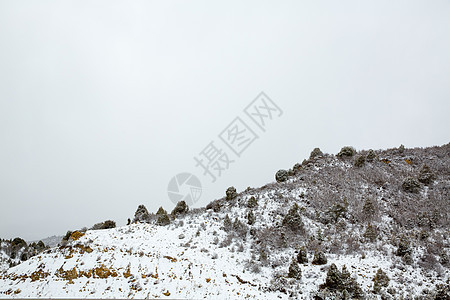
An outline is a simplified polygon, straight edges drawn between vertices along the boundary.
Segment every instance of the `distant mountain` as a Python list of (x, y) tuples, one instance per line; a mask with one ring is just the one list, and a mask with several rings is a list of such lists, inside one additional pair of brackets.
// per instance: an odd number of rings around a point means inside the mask
[(188, 210), (182, 202), (168, 215), (162, 208), (155, 214), (149, 213), (143, 205), (139, 207), (131, 224), (123, 227), (72, 233), (62, 245), (45, 251), (0, 274), (0, 297), (92, 298), (289, 299), (449, 299), (450, 195), (450, 144), (437, 147), (406, 149), (402, 146), (394, 149), (356, 152), (352, 147), (345, 147), (336, 155), (324, 154), (318, 149), (314, 149), (309, 158), (289, 169), (276, 171), (276, 182), (239, 192), (230, 186), (223, 198), (213, 201), (205, 208)]
[[(61, 241), (63, 237), (64, 236), (59, 236), (53, 235), (53, 236), (45, 238), (40, 240), (41, 241), (46, 245), (50, 247), (53, 247), (58, 246), (58, 245)], [(40, 241), (38, 240), (34, 241), (32, 241), (36, 243)]]

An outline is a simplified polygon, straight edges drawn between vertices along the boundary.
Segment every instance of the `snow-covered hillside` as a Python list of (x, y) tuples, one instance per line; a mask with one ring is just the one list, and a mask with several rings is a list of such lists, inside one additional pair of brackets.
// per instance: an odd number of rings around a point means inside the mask
[(339, 156), (324, 154), (315, 149), (309, 159), (289, 170), (277, 172), (277, 181), (256, 189), (250, 188), (237, 194), (233, 188), (227, 190), (226, 197), (211, 202), (207, 207), (169, 215), (167, 222), (161, 220), (162, 210), (156, 215), (148, 214), (142, 206), (136, 213), (134, 224), (117, 228), (73, 233), (67, 244), (50, 249), (4, 272), (0, 277), (0, 297), (37, 297), (122, 298), (293, 299), (422, 299), (449, 299), (449, 218), (450, 144), (423, 149), (393, 149), (382, 151), (341, 152)]

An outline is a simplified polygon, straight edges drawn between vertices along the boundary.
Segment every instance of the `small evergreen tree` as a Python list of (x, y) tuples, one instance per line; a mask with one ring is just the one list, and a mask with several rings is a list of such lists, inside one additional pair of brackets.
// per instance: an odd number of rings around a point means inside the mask
[(223, 222), (224, 230), (228, 232), (229, 231), (232, 229), (232, 223), (231, 219), (230, 219), (228, 214), (226, 214), (226, 215)]
[(115, 222), (111, 220), (106, 220), (108, 221), (101, 222), (94, 225), (91, 229), (92, 230), (98, 230), (114, 228), (116, 227), (116, 223)]
[(303, 230), (304, 225), (300, 215), (298, 211), (299, 209), (298, 205), (295, 202), (294, 204), (290, 209), (284, 218), (282, 222), (282, 225), (294, 231), (298, 231)]
[(169, 216), (168, 216), (166, 211), (161, 207), (160, 207), (157, 212), (156, 215), (157, 219), (156, 224), (161, 226), (165, 226), (170, 224), (170, 220)]
[(288, 173), (287, 171), (282, 169), (282, 170), (277, 171), (275, 177), (276, 181), (279, 182), (283, 182), (287, 180), (288, 178)]
[(149, 222), (150, 220), (150, 216), (148, 212), (148, 211), (144, 205), (139, 205), (136, 211), (134, 216), (133, 223), (142, 222)]
[(401, 236), (400, 241), (399, 239), (398, 247), (396, 253), (397, 256), (402, 256), (402, 257), (409, 254), (410, 255), (412, 251), (411, 247), (410, 242), (405, 236)]
[(250, 210), (247, 215), (248, 223), (248, 225), (253, 225), (255, 223), (256, 219), (254, 214), (252, 210)]
[(347, 146), (343, 147), (342, 147), (340, 151), (337, 155), (337, 156), (341, 158), (346, 157), (352, 157), (356, 152), (356, 151), (353, 147)]
[(247, 226), (243, 223), (236, 217), (232, 225), (232, 227), (233, 231), (239, 236), (244, 238), (247, 233)]
[(258, 206), (258, 202), (254, 196), (251, 196), (248, 201), (247, 203), (247, 207), (250, 208), (254, 208)]
[(236, 188), (232, 186), (230, 187), (226, 190), (226, 200), (232, 200), (237, 197), (237, 195)]
[(407, 192), (414, 193), (418, 193), (420, 189), (420, 183), (415, 178), (411, 177), (408, 177), (403, 181), (402, 186), (403, 190)]
[(376, 154), (375, 154), (374, 150), (370, 149), (367, 154), (366, 159), (367, 161), (371, 162), (376, 158)]
[(362, 167), (365, 163), (366, 160), (364, 156), (362, 155), (360, 155), (356, 157), (354, 164), (357, 167)]
[(304, 264), (308, 263), (307, 252), (307, 250), (305, 246), (302, 246), (299, 251), (298, 256), (297, 254), (297, 259), (298, 263), (303, 264)]
[(380, 268), (379, 268), (373, 280), (374, 281), (373, 290), (375, 293), (379, 293), (380, 292), (382, 287), (387, 287), (389, 284), (390, 279), (389, 278), (385, 272)]
[(323, 152), (319, 149), (321, 148), (314, 148), (310, 154), (310, 158), (308, 159), (313, 159), (320, 156), (323, 156)]
[(377, 237), (377, 234), (375, 228), (370, 224), (369, 224), (366, 229), (363, 235), (364, 237), (365, 238), (371, 242), (375, 242)]
[(423, 183), (424, 184), (429, 184), (433, 181), (435, 176), (434, 175), (430, 168), (425, 164), (421, 167), (418, 177), (419, 182)]
[(314, 254), (314, 258), (313, 259), (312, 264), (317, 265), (322, 265), (327, 264), (327, 259), (325, 255), (322, 251), (318, 251), (316, 250)]
[(293, 278), (298, 280), (301, 279), (302, 274), (299, 266), (296, 259), (294, 257), (294, 260), (293, 258), (289, 267), (288, 274), (288, 278)]
[(362, 213), (364, 217), (364, 219), (370, 220), (373, 219), (374, 216), (376, 212), (375, 205), (373, 199), (369, 198), (365, 200), (362, 210)]
[(175, 207), (171, 213), (174, 216), (185, 214), (188, 212), (189, 208), (185, 201), (179, 201), (176, 205)]

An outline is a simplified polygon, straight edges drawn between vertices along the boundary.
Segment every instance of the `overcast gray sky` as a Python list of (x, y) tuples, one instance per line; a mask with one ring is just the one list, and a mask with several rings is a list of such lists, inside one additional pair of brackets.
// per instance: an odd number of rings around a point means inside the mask
[[(181, 171), (195, 174), (202, 182), (203, 194), (195, 206), (204, 206), (212, 200), (223, 196), (226, 188), (234, 184), (239, 191), (249, 186), (257, 187), (273, 181), (275, 172), (307, 158), (314, 147), (320, 147), (324, 152), (337, 153), (342, 146), (351, 145), (358, 149), (441, 145), (449, 142), (450, 52), (450, 1), (231, 1), (108, 1), (0, 1), (0, 238), (37, 239), (111, 219), (122, 225), (133, 215), (138, 205), (143, 204), (152, 212), (161, 206), (170, 211), (174, 205), (167, 196), (168, 181)], [(238, 157), (232, 156), (217, 136), (238, 116), (250, 126), (254, 126), (242, 111), (262, 90), (284, 111), (282, 115), (269, 122), (265, 132), (252, 127), (259, 137)], [(235, 160), (214, 183), (195, 164), (194, 159), (212, 140)]]

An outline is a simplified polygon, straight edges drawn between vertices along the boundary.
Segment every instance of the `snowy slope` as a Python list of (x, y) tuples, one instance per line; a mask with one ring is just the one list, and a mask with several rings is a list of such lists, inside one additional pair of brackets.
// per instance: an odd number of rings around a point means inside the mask
[[(449, 286), (449, 265), (442, 260), (449, 248), (448, 215), (448, 201), (449, 173), (449, 147), (445, 145), (437, 149), (408, 149), (400, 155), (395, 151), (379, 151), (377, 159), (361, 168), (355, 168), (353, 159), (340, 159), (330, 154), (306, 161), (284, 182), (272, 183), (260, 188), (243, 191), (231, 199), (218, 199), (205, 209), (194, 209), (184, 216), (172, 217), (171, 224), (166, 226), (142, 223), (105, 230), (88, 230), (85, 235), (76, 236), (65, 246), (52, 248), (5, 272), (0, 278), (0, 297), (58, 297), (101, 298), (273, 299), (309, 299), (322, 295), (320, 299), (334, 299), (319, 293), (327, 279), (327, 272), (333, 263), (340, 269), (344, 265), (364, 292), (365, 298), (380, 299), (397, 299), (419, 296), (425, 299), (435, 299), (437, 287)], [(402, 191), (401, 184), (404, 177), (415, 173), (425, 161), (432, 166), (437, 176), (432, 184), (420, 186), (420, 192), (412, 194)], [(438, 207), (440, 218), (431, 225), (416, 225), (407, 214), (421, 215), (417, 208), (431, 199)], [(308, 249), (308, 263), (300, 264), (301, 278), (288, 278), (289, 267), (302, 245)], [(298, 231), (291, 231), (282, 223), (294, 203), (299, 207), (303, 228)], [(374, 277), (379, 269), (383, 270), (391, 281), (377, 293), (373, 293)], [(399, 247), (399, 238), (404, 235), (411, 238), (411, 249), (407, 259), (396, 254)], [(376, 208), (371, 216), (365, 216), (361, 213), (365, 198), (373, 199)], [(327, 258), (327, 264), (317, 265), (311, 263), (315, 250), (323, 251)], [(363, 236), (369, 224), (376, 228), (377, 236), (370, 242)], [(329, 216), (336, 204), (341, 202), (348, 206), (342, 214)], [(255, 222), (248, 226), (248, 215), (250, 211), (255, 215)], [(224, 221), (228, 214), (234, 228), (228, 228)], [(253, 196), (258, 204), (252, 208), (248, 203)], [(381, 159), (388, 157), (389, 164)], [(410, 203), (404, 208), (402, 202)], [(235, 226), (236, 220), (242, 222)]]
[[(9, 270), (8, 275), (9, 279), (2, 284), (2, 290), (12, 289), (19, 297), (78, 297), (89, 296), (98, 298), (103, 297), (169, 298), (173, 297), (182, 298), (215, 297), (220, 294), (223, 298), (235, 297), (239, 298), (247, 295), (261, 299), (274, 297), (269, 293), (263, 293), (257, 290), (260, 284), (266, 282), (269, 275), (261, 274), (257, 276), (242, 273), (243, 266), (249, 253), (231, 253), (226, 248), (218, 249), (213, 244), (214, 236), (212, 230), (220, 231), (220, 224), (211, 220), (205, 214), (203, 222), (212, 222), (208, 227), (210, 231), (202, 231), (198, 237), (195, 231), (198, 223), (176, 228), (172, 225), (167, 227), (159, 227), (147, 224), (136, 224), (120, 228), (100, 231), (89, 231), (74, 244), (89, 248), (66, 247), (62, 249), (56, 248), (50, 251)], [(241, 284), (234, 275), (238, 275), (242, 280), (251, 280), (252, 284)], [(181, 242), (192, 240), (191, 247), (180, 247)], [(35, 270), (42, 275), (35, 275), (40, 279), (36, 280), (28, 270)], [(92, 275), (81, 275), (81, 272), (92, 273)], [(186, 235), (184, 239), (178, 238), (182, 234)], [(24, 278), (25, 273), (32, 278)], [(112, 274), (106, 275), (108, 269)], [(221, 238), (222, 233), (216, 235)], [(68, 275), (68, 271), (74, 273)]]

